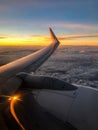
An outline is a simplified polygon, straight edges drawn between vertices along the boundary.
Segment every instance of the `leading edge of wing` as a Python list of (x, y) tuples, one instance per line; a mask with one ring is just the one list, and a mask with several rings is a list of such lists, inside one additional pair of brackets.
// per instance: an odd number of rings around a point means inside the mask
[(13, 76), (18, 73), (23, 71), (26, 72), (30, 66), (32, 69), (30, 70), (35, 71), (39, 66), (40, 68), (41, 64), (45, 62), (52, 54), (59, 44), (59, 42), (51, 28), (49, 28), (49, 30), (51, 37), (52, 43), (48, 46), (36, 52), (24, 57), (9, 63), (0, 67), (0, 75), (1, 77), (5, 77), (7, 78)]

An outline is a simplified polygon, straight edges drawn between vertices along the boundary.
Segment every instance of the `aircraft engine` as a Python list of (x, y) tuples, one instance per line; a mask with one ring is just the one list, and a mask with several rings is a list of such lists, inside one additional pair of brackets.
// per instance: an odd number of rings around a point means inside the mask
[(77, 87), (68, 83), (67, 83), (64, 81), (56, 78), (43, 76), (34, 76), (30, 74), (26, 73), (20, 73), (17, 75), (21, 80), (22, 78), (22, 83), (20, 88), (24, 88), (28, 89), (26, 88), (35, 89), (44, 89), (59, 90), (76, 90), (77, 88)]

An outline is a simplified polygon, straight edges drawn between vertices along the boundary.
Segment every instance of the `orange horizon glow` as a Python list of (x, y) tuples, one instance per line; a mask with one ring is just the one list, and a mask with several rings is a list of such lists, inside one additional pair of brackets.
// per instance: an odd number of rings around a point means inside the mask
[[(38, 36), (34, 37), (33, 38), (31, 37), (11, 37), (1, 38), (0, 41), (0, 46), (38, 46), (36, 45), (41, 46), (45, 46), (49, 45), (52, 41), (51, 42), (51, 38), (47, 37)], [(86, 39), (88, 38), (73, 39), (63, 39), (60, 37), (58, 38), (61, 44), (62, 45), (66, 45), (81, 46), (85, 46), (83, 45), (92, 46), (98, 46), (98, 38), (92, 38)]]

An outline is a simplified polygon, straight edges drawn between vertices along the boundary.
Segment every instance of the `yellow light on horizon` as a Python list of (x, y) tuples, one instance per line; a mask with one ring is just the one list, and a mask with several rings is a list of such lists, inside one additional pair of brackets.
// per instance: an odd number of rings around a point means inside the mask
[[(31, 46), (35, 45), (34, 46), (38, 45), (42, 46), (46, 46), (48, 45), (52, 42), (50, 37), (34, 36), (36, 37), (25, 37), (27, 36), (23, 37), (19, 37), (15, 36), (17, 37), (9, 37), (0, 39), (0, 46)], [(86, 39), (88, 38), (85, 38), (81, 39), (73, 39), (67, 40), (69, 39), (63, 40), (59, 40), (62, 46), (63, 45), (76, 45), (74, 46), (78, 45), (76, 46), (80, 45), (78, 46), (82, 45), (80, 46), (84, 45), (97, 46), (98, 46), (98, 40), (97, 38), (93, 39), (95, 38)]]
[(30, 38), (32, 37), (28, 38), (30, 37), (22, 37), (24, 38), (18, 37), (7, 37), (9, 38), (0, 39), (0, 46), (15, 46), (19, 45), (17, 46), (24, 45), (22, 46), (28, 45), (26, 46), (31, 45), (46, 45), (51, 42), (50, 41), (48, 38), (42, 37), (36, 37)]
[(67, 45), (80, 46), (98, 46), (98, 40), (88, 40), (84, 39), (86, 40), (63, 40), (65, 41), (61, 40), (61, 44), (63, 45)]

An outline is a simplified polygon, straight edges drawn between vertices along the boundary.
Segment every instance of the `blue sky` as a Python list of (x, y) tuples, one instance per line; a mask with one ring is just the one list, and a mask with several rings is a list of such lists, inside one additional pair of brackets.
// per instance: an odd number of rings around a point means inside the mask
[(26, 35), (24, 36), (31, 35), (48, 35), (48, 33), (47, 29), (49, 26), (53, 28), (55, 31), (57, 35), (68, 35), (73, 34), (71, 35), (78, 34), (98, 34), (98, 14), (97, 16), (98, 8), (98, 0), (0, 0), (0, 35), (2, 36), (11, 35), (9, 36), (18, 35)]

